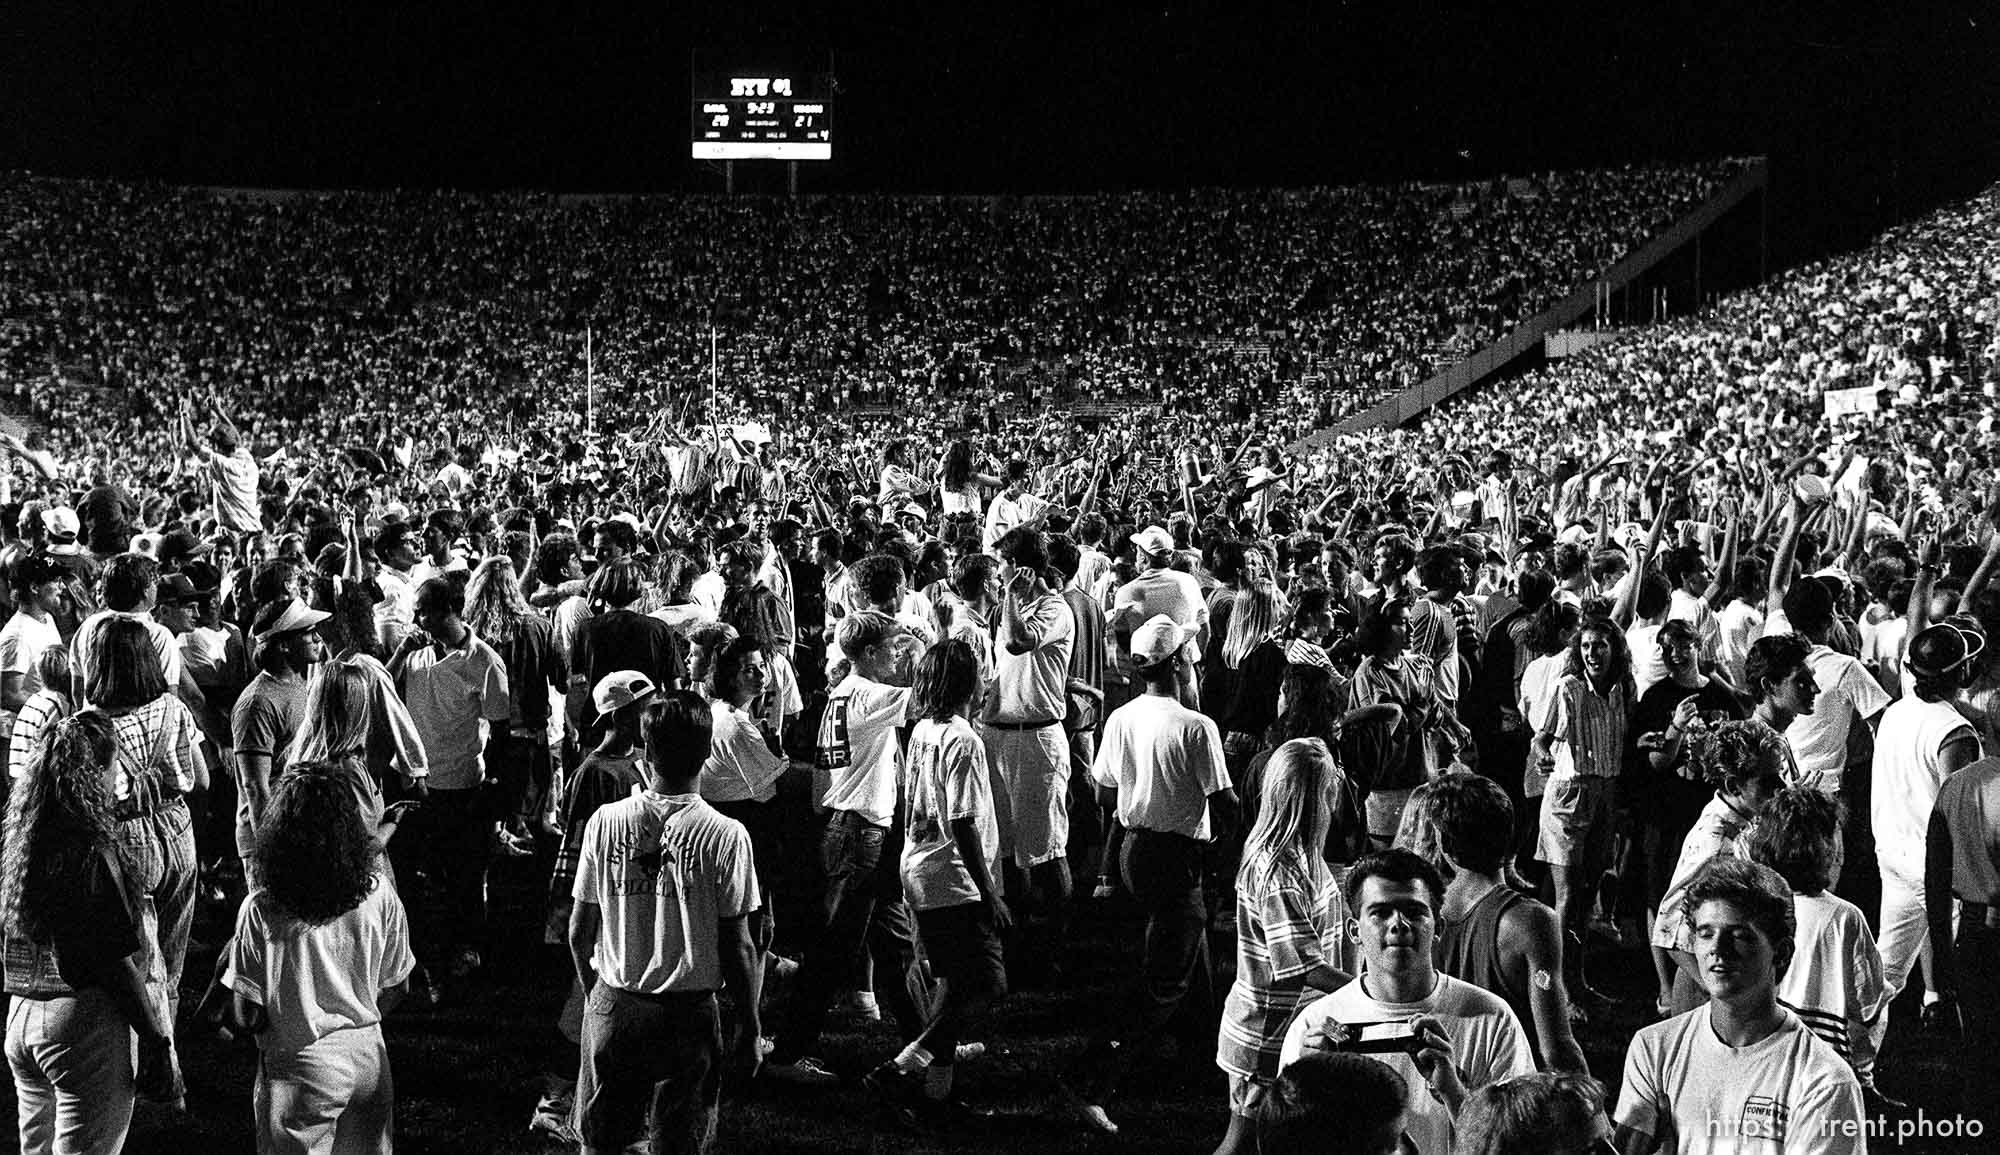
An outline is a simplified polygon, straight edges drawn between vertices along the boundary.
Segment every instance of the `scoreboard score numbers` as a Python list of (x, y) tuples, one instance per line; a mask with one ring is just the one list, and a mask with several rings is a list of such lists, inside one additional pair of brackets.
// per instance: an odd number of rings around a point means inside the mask
[(775, 159), (790, 161), (831, 159), (831, 81), (826, 75), (724, 74), (713, 73), (694, 76), (691, 125), (692, 157), (697, 160)]

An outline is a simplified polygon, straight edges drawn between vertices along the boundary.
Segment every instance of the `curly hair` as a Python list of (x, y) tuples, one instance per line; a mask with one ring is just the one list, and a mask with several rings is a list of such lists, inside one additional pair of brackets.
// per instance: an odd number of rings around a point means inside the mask
[(1794, 950), (1796, 931), (1796, 917), (1792, 892), (1782, 877), (1765, 865), (1724, 855), (1712, 859), (1702, 866), (1688, 883), (1683, 906), (1687, 926), (1692, 932), (1701, 907), (1708, 902), (1727, 902), (1739, 908), (1770, 941), (1776, 955), (1777, 970), (1780, 977)]
[(1765, 807), (1747, 839), (1747, 852), (1751, 860), (1770, 867), (1779, 873), (1796, 894), (1819, 894), (1834, 884), (1840, 845), (1841, 805), (1838, 800), (1813, 787), (1793, 787), (1777, 793)]
[(497, 647), (509, 644), (519, 632), (522, 620), (534, 614), (523, 594), (511, 559), (503, 555), (495, 555), (482, 560), (467, 584), (465, 623), (483, 640)]
[(105, 772), (115, 756), (116, 746), (111, 719), (98, 710), (87, 710), (58, 722), (46, 730), (15, 783), (8, 802), (0, 860), (0, 926), (30, 939), (42, 938), (47, 924), (42, 914), (48, 903), (70, 900), (73, 881), (58, 868), (57, 855), (67, 850), (108, 846), (116, 827), (113, 793)]
[(368, 771), (356, 758), (294, 764), (278, 782), (257, 830), (253, 855), (263, 886), (283, 909), (309, 925), (322, 925), (359, 906), (377, 885), (377, 862), (383, 846), (364, 824), (353, 780)]
[(1788, 764), (1786, 743), (1782, 735), (1770, 726), (1754, 718), (1698, 725), (1690, 735), (1687, 751), (1688, 765), (1702, 781), (1728, 794), (1737, 794), (1745, 784), (1766, 777), (1782, 777)]

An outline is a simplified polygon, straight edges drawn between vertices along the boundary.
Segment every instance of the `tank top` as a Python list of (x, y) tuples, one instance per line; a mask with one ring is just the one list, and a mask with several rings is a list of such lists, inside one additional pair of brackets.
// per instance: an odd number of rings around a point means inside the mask
[(1511, 988), (1499, 954), (1499, 927), (1507, 912), (1526, 898), (1502, 882), (1485, 894), (1457, 921), (1439, 919), (1436, 940), (1436, 961), (1439, 971), (1479, 987), (1499, 997), (1512, 1008), (1534, 1052), (1540, 1057), (1539, 1041), (1526, 989)]

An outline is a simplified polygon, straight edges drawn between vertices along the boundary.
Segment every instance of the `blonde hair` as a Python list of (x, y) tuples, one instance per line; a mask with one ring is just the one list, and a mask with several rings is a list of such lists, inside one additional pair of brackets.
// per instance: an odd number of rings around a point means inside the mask
[(1223, 664), (1230, 669), (1237, 669), (1260, 644), (1270, 637), (1286, 619), (1288, 610), (1283, 594), (1270, 581), (1259, 581), (1238, 591), (1234, 596), (1222, 653)]
[(309, 677), (300, 727), (289, 750), (289, 766), (365, 755), (372, 726), (374, 691), (371, 676), (356, 663), (336, 661), (324, 663)]
[(518, 631), (520, 621), (534, 614), (523, 594), (511, 560), (503, 555), (495, 555), (482, 561), (467, 583), (465, 622), (481, 640), (497, 646), (510, 642)]
[(1244, 845), (1238, 881), (1238, 891), (1251, 892), (1261, 889), (1260, 882), (1280, 873), (1291, 873), (1315, 889), (1331, 881), (1332, 872), (1323, 855), (1333, 820), (1348, 785), (1325, 742), (1314, 737), (1289, 740), (1277, 748), (1265, 766), (1256, 821)]

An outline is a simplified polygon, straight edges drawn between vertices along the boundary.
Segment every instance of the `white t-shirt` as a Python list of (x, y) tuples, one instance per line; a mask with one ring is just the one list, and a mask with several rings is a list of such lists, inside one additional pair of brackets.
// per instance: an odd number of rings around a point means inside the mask
[(1754, 604), (1739, 598), (1731, 601), (1717, 616), (1719, 635), (1719, 659), (1733, 683), (1739, 686), (1743, 684), (1744, 668), (1750, 646), (1761, 634), (1764, 622), (1763, 614)]
[(905, 721), (912, 690), (888, 685), (852, 673), (831, 690), (820, 725), (818, 744), (820, 762), (829, 775), (823, 802), (828, 809), (853, 811), (872, 825), (886, 827), (894, 815), (900, 760), (896, 732)]
[(1908, 618), (1900, 615), (1880, 622), (1866, 630), (1860, 659), (1875, 672), (1879, 684), (1901, 684), (1903, 667), (1902, 657), (1908, 629)]
[(1875, 1055), (1872, 1037), (1867, 1025), (1876, 1018), (1885, 989), (1885, 977), (1877, 943), (1862, 911), (1854, 904), (1829, 892), (1813, 895), (1795, 895), (1795, 955), (1777, 985), (1777, 997), (1864, 1079), (1871, 1078)]
[(778, 782), (789, 766), (786, 757), (771, 751), (755, 718), (718, 698), (711, 702), (712, 726), (710, 755), (700, 771), (700, 796), (709, 802), (768, 801), (776, 795)]
[(1752, 1155), (1861, 1153), (1868, 1148), (1860, 1130), (1862, 1105), (1859, 1082), (1847, 1065), (1793, 1013), (1780, 1007), (1783, 1025), (1769, 1037), (1749, 1046), (1734, 1049), (1717, 1038), (1710, 1022), (1710, 1005), (1640, 1029), (1628, 1048), (1614, 1122), (1657, 1137), (1672, 1129), (1676, 1151), (1689, 1155), (1708, 1152)]
[(1820, 690), (1812, 714), (1795, 716), (1784, 732), (1803, 780), (1830, 794), (1838, 793), (1844, 774), (1849, 729), (1856, 715), (1867, 720), (1883, 710), (1891, 701), (1875, 679), (1857, 659), (1839, 653), (1826, 646), (1814, 644), (1806, 661)]
[(1957, 734), (1974, 735), (1971, 725), (1949, 702), (1926, 702), (1912, 695), (1897, 701), (1884, 712), (1876, 733), (1871, 782), (1871, 826), (1876, 841), (1877, 861), (1883, 873), (1920, 890), (1924, 884), (1928, 824), (1938, 792), (1945, 778), (1940, 758), (1944, 747)]
[(124, 612), (100, 610), (86, 618), (79, 626), (72, 641), (73, 668), (77, 682), (80, 687), (89, 680), (96, 646), (94, 639), (105, 623), (114, 617), (137, 621), (144, 626), (160, 659), (167, 686), (170, 691), (177, 688), (186, 668), (178, 641), (168, 628), (154, 620), (149, 612)]
[(1665, 679), (1667, 674), (1658, 637), (1660, 626), (1655, 624), (1638, 624), (1628, 629), (1625, 635), (1631, 658), (1631, 665), (1634, 682), (1634, 700), (1640, 697), (1653, 685)]
[(1200, 653), (1198, 634), (1209, 624), (1209, 610), (1198, 582), (1189, 574), (1169, 569), (1157, 569), (1143, 573), (1117, 589), (1111, 619), (1113, 626), (1134, 631), (1154, 615), (1165, 614), (1190, 635), (1182, 653), (1190, 661), (1199, 661)]
[(430, 784), (433, 789), (470, 789), (480, 785), (484, 777), (482, 756), (493, 726), (505, 727), (512, 710), (505, 664), (489, 644), (468, 632), (465, 646), (438, 655), (436, 645), (425, 646), (411, 655), (403, 671), (403, 698), (429, 760)]
[(37, 618), (24, 611), (14, 613), (0, 629), (0, 673), (22, 674), (22, 695), (24, 699), (44, 688), (39, 666), (42, 655), (48, 650), (62, 646), (60, 632), (52, 618)]
[(697, 795), (667, 795), (643, 791), (600, 808), (586, 824), (572, 898), (599, 906), (602, 920), (591, 961), (599, 982), (634, 993), (717, 991), (724, 984), (717, 922), (756, 911), (760, 904), (750, 836), (741, 823), (718, 813)]
[(1169, 697), (1145, 694), (1117, 709), (1108, 717), (1092, 769), (1092, 777), (1098, 785), (1118, 789), (1118, 818), (1128, 828), (1174, 833), (1206, 842), (1212, 836), (1206, 796), (1230, 787), (1219, 729), (1215, 721)]
[(901, 873), (908, 902), (915, 910), (930, 910), (981, 901), (981, 895), (957, 845), (951, 823), (963, 818), (974, 818), (990, 880), (1000, 878), (1000, 843), (991, 783), (983, 744), (971, 726), (960, 716), (943, 723), (923, 718), (912, 729), (904, 791), (907, 798), (907, 835), (901, 858)]
[(225, 528), (235, 532), (253, 532), (262, 528), (257, 492), (258, 488), (259, 466), (247, 448), (239, 447), (233, 453), (225, 454), (204, 448), (203, 452), (214, 484), (214, 510), (217, 520)]
[(1687, 621), (1694, 627), (1697, 635), (1698, 657), (1706, 663), (1717, 663), (1721, 656), (1721, 625), (1718, 617), (1705, 598), (1689, 593), (1684, 588), (1676, 587), (1671, 592), (1667, 620)]
[[(1437, 1017), (1451, 1041), (1463, 1083), (1468, 1092), (1503, 1079), (1536, 1072), (1534, 1056), (1515, 1013), (1497, 995), (1451, 976), (1441, 974), (1429, 997), (1412, 1003), (1388, 1003), (1369, 997), (1363, 976), (1305, 1006), (1286, 1030), (1280, 1057), (1281, 1069), (1301, 1056), (1307, 1036), (1328, 1021), (1351, 1024), (1405, 1021), (1423, 1014)], [(1448, 1155), (1454, 1142), (1454, 1120), (1448, 1109), (1429, 1094), (1423, 1076), (1409, 1055), (1395, 1052), (1372, 1056), (1400, 1074), (1410, 1091), (1405, 1130), (1422, 1155)]]
[(265, 890), (253, 890), (240, 907), (222, 984), (264, 1008), (271, 1026), (256, 1036), (260, 1049), (268, 1054), (293, 1055), (335, 1031), (373, 1026), (383, 1019), (377, 1000), (380, 991), (403, 982), (414, 968), (405, 910), (393, 885), (378, 873), (373, 890), (355, 908), (322, 925), (308, 925), (285, 911)]
[[(1009, 653), (1003, 641), (1005, 625), (998, 627), (993, 648), (994, 682), (986, 713), (987, 720), (1020, 723), (1059, 720), (1066, 715), (1067, 701), (1065, 690), (1076, 629), (1072, 610), (1059, 592), (1047, 592), (1020, 609), (1020, 623), (1035, 648), (1024, 654)], [(997, 611), (1004, 623), (1005, 608)]]

